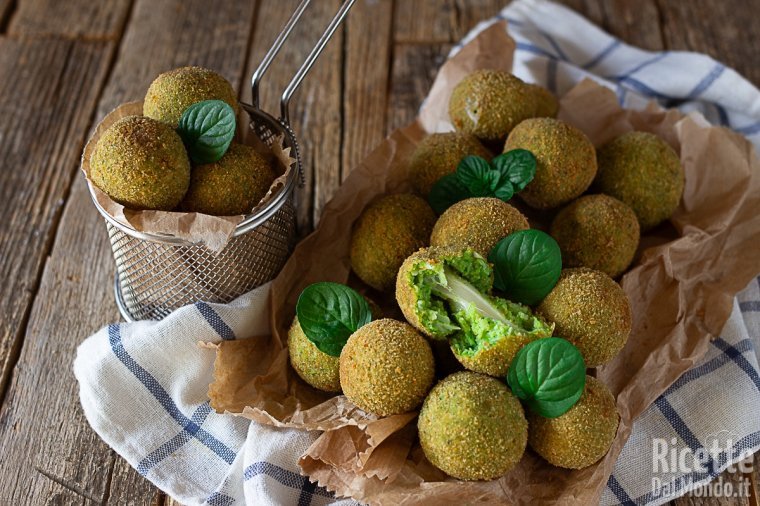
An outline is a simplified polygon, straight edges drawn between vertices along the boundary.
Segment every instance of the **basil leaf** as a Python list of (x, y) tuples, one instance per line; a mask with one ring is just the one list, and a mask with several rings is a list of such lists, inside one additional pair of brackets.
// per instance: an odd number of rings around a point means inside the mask
[(184, 143), (192, 161), (198, 164), (204, 164), (218, 161), (226, 152), (234, 136), (236, 127), (235, 113), (231, 106), (222, 100), (207, 100), (190, 105), (183, 113), (178, 124), (177, 131)]
[(526, 345), (517, 353), (510, 366), (507, 377), (507, 381), (514, 394), (523, 401), (532, 412), (547, 418), (555, 418), (565, 413), (576, 403), (583, 393), (586, 379), (586, 366), (580, 351), (569, 341), (556, 337), (537, 339)]
[(350, 336), (361, 327), (370, 322), (372, 318), (369, 306), (365, 298), (351, 288), (341, 284), (330, 282), (319, 282), (306, 287), (299, 297), (296, 307), (296, 313), (301, 327), (308, 339), (314, 343), (319, 350), (329, 355), (337, 357)]
[(509, 201), (513, 197), (514, 193), (514, 187), (510, 184), (506, 184), (498, 187), (493, 191), (493, 196), (505, 202)]
[(531, 229), (512, 233), (497, 243), (490, 253), (488, 259), (494, 265), (494, 286), (510, 300), (532, 306), (540, 302), (555, 286), (560, 276), (562, 267), (561, 252), (559, 246), (551, 236), (539, 230)]
[(488, 161), (478, 156), (471, 155), (463, 158), (458, 165), (456, 170), (456, 174), (460, 182), (466, 186), (472, 196), (480, 197), (485, 196), (489, 196), (492, 192), (492, 181), (495, 175), (495, 182), (498, 183), (499, 175), (493, 172)]
[(534, 156), (530, 151), (523, 149), (513, 149), (494, 158), (492, 163), (496, 169), (500, 172), (503, 179), (511, 182), (514, 187), (514, 192), (522, 191), (535, 177), (536, 169), (536, 160)]
[(439, 215), (451, 206), (460, 201), (472, 197), (467, 187), (459, 180), (456, 173), (452, 173), (444, 176), (437, 181), (433, 186), (428, 196), (428, 201), (434, 211)]

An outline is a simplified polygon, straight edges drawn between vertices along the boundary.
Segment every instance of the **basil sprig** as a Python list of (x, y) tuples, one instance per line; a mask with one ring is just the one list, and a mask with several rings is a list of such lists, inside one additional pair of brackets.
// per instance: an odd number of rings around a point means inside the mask
[(428, 198), (430, 205), (438, 214), (442, 214), (447, 208), (459, 201), (476, 197), (492, 197), (507, 201), (512, 198), (514, 194), (525, 188), (535, 176), (536, 166), (536, 160), (531, 152), (523, 149), (515, 149), (502, 154), (494, 158), (490, 163), (482, 157), (471, 155), (462, 159), (455, 172), (447, 175), (438, 180), (433, 186)]
[(296, 311), (300, 326), (307, 338), (313, 342), (319, 350), (331, 356), (338, 357), (351, 334), (372, 320), (372, 316), (367, 300), (354, 290), (344, 285), (331, 282), (317, 282), (304, 289), (297, 302)]
[(494, 286), (505, 294), (508, 299), (531, 306), (540, 302), (555, 286), (560, 276), (562, 267), (561, 252), (559, 246), (551, 236), (539, 230), (531, 229), (512, 233), (497, 243), (490, 253), (488, 259), (493, 264), (494, 274)]
[(192, 161), (198, 164), (204, 164), (218, 161), (226, 152), (234, 136), (236, 127), (235, 113), (231, 106), (222, 100), (206, 100), (191, 105), (183, 113), (178, 124), (177, 131), (184, 143)]
[(534, 413), (547, 418), (555, 418), (565, 413), (578, 401), (584, 390), (586, 378), (586, 366), (580, 351), (569, 341), (556, 337), (537, 339), (526, 345), (517, 353), (510, 366), (507, 377), (507, 381), (514, 394)]

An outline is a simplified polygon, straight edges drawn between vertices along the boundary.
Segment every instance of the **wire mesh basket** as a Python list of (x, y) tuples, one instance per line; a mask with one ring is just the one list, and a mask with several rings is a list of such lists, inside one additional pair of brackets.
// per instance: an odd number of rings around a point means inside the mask
[(92, 200), (105, 220), (116, 268), (114, 288), (116, 301), (121, 314), (127, 321), (151, 319), (161, 319), (179, 307), (199, 301), (228, 302), (274, 278), (286, 262), (295, 244), (296, 232), (296, 213), (293, 194), (299, 176), (303, 178), (298, 142), (289, 125), (288, 106), (291, 97), (355, 1), (346, 0), (282, 94), (280, 118), (276, 119), (259, 108), (258, 83), (311, 0), (302, 0), (252, 76), (253, 105), (240, 104), (250, 117), (250, 129), (267, 147), (282, 138), (283, 148), (290, 148), (290, 156), (295, 159), (295, 166), (280, 189), (262, 208), (239, 223), (229, 241), (218, 254), (201, 245), (177, 237), (143, 232), (114, 219), (98, 202), (91, 186)]

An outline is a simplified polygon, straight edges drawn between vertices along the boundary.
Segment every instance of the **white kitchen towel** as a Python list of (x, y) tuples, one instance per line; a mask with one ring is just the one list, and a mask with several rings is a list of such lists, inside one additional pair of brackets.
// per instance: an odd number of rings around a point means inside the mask
[[(79, 348), (74, 366), (84, 412), (93, 429), (138, 471), (170, 495), (187, 505), (291, 505), (356, 504), (349, 500), (338, 500), (300, 475), (296, 461), (318, 434), (262, 426), (236, 417), (215, 414), (208, 404), (207, 389), (212, 377), (213, 353), (198, 348), (197, 342), (241, 339), (268, 332), (267, 306), (268, 284), (226, 305), (199, 303), (177, 310), (162, 321), (112, 324), (87, 339)], [(740, 295), (720, 338), (714, 341), (702, 362), (683, 376), (637, 420), (603, 496), (602, 504), (661, 504), (719, 475), (724, 468), (760, 447), (760, 376), (756, 354), (760, 343), (760, 280), (754, 280)], [(687, 111), (698, 110), (717, 124), (727, 125), (748, 136), (757, 146), (760, 141), (760, 92), (741, 76), (704, 55), (679, 52), (651, 53), (624, 45), (568, 9), (547, 1), (519, 0), (507, 6), (498, 17), (476, 27), (465, 41), (497, 19), (509, 19), (509, 33), (518, 42), (514, 71), (525, 80), (542, 84), (560, 95), (585, 76), (614, 88), (625, 107), (642, 107), (650, 98)], [(693, 455), (704, 456), (705, 468), (694, 465)], [(686, 455), (684, 467), (677, 463), (680, 454)]]

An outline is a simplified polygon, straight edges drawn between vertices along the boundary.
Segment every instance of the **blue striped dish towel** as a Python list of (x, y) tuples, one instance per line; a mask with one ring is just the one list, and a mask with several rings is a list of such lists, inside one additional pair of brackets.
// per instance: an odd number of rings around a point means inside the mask
[[(171, 496), (188, 505), (356, 505), (352, 500), (339, 500), (301, 475), (296, 461), (316, 438), (317, 433), (267, 427), (241, 418), (216, 414), (208, 404), (207, 388), (212, 379), (214, 353), (199, 347), (198, 342), (240, 339), (268, 333), (268, 284), (226, 305), (199, 303), (179, 309), (162, 321), (112, 324), (90, 337), (79, 347), (74, 366), (84, 412), (93, 429), (139, 472)], [(601, 504), (661, 504), (717, 477), (726, 467), (760, 448), (760, 376), (757, 351), (760, 347), (760, 280), (755, 280), (736, 298), (733, 312), (719, 339), (712, 342), (703, 361), (684, 375), (637, 420), (603, 495)], [(509, 33), (517, 42), (514, 71), (521, 79), (545, 85), (560, 96), (586, 76), (615, 90), (625, 107), (643, 107), (650, 98), (685, 111), (701, 111), (710, 121), (737, 129), (760, 146), (760, 92), (741, 76), (704, 55), (679, 52), (651, 53), (624, 45), (568, 9), (547, 1), (519, 0), (510, 4), (498, 17), (478, 25), (463, 43), (500, 18), (509, 20)], [(708, 456), (700, 466), (692, 456)], [(686, 455), (684, 467), (678, 464), (680, 455)]]

